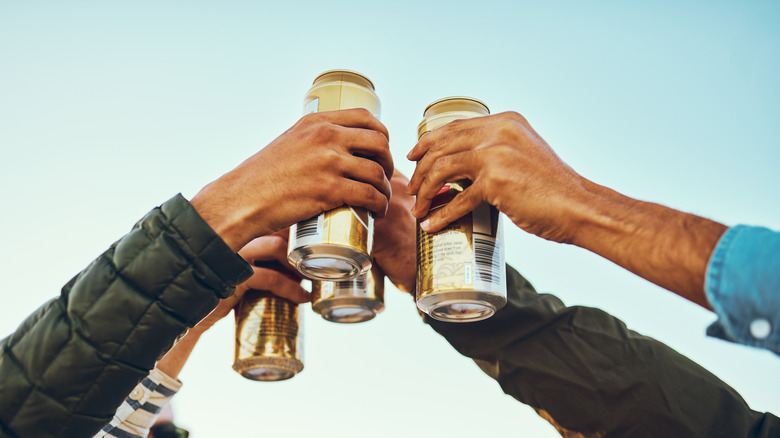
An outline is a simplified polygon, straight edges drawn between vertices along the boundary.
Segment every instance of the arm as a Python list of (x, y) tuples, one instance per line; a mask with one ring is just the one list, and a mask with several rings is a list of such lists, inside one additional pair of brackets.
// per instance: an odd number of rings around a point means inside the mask
[(518, 226), (529, 232), (553, 241), (573, 244), (594, 252), (644, 278), (716, 313), (719, 320), (708, 329), (708, 335), (780, 352), (780, 234), (763, 228), (739, 226), (731, 229), (711, 220), (656, 204), (635, 200), (583, 178), (562, 162), (522, 116), (515, 113), (505, 113), (492, 116), (456, 121), (425, 135), (408, 156), (419, 163), (407, 189), (418, 196), (413, 212), (418, 218), (426, 215), (432, 198), (444, 182), (453, 178), (468, 178), (474, 183), (447, 206), (430, 214), (421, 225), (425, 230), (434, 231), (470, 210), (479, 202), (486, 201), (496, 206)]
[[(474, 360), (484, 372), (498, 381), (504, 391), (521, 402), (529, 405), (550, 422), (565, 436), (577, 437), (676, 436), (694, 437), (729, 436), (767, 437), (780, 432), (780, 420), (770, 414), (761, 414), (750, 410), (742, 399), (733, 389), (699, 366), (662, 343), (628, 330), (621, 321), (600, 310), (586, 307), (567, 307), (555, 296), (537, 294), (529, 283), (512, 268), (507, 270), (508, 304), (486, 321), (463, 324), (443, 323), (426, 317), (427, 323), (446, 338), (460, 353)], [(396, 221), (377, 220), (377, 226), (375, 260), (399, 288), (413, 286), (416, 270), (415, 258), (398, 257), (399, 252), (414, 252), (414, 218), (393, 210), (408, 208), (410, 196), (395, 189), (395, 184), (405, 184), (403, 176), (396, 173), (391, 181), (394, 188), (388, 212)]]
[(368, 208), (380, 217), (384, 215), (390, 193), (388, 175), (393, 175), (386, 128), (366, 110), (347, 110), (308, 115), (262, 150), (203, 189), (189, 203), (180, 195), (149, 214), (133, 229), (66, 286), (60, 295), (30, 316), (15, 333), (0, 343), (0, 437), (91, 436), (110, 420), (124, 398), (151, 369), (179, 335), (206, 316), (220, 300), (233, 294), (233, 287), (251, 275), (253, 269), (234, 252), (253, 239), (344, 204)]
[[(292, 268), (287, 260), (287, 241), (289, 234), (288, 228), (269, 236), (265, 236), (257, 238), (242, 248), (239, 255), (251, 265), (253, 271), (251, 277), (236, 287), (233, 295), (222, 300), (212, 312), (187, 332), (161, 360), (157, 363), (156, 368), (171, 378), (177, 378), (201, 336), (215, 324), (229, 314), (239, 302), (247, 290), (268, 290), (279, 296), (299, 304), (310, 301), (310, 293), (303, 288), (300, 283), (302, 278), (299, 273)], [(279, 262), (275, 266), (280, 265), (288, 269), (280, 271), (266, 266), (269, 261)]]
[[(104, 427), (95, 437), (126, 437), (130, 434), (141, 437), (146, 436), (164, 408), (181, 387), (178, 377), (200, 337), (216, 323), (230, 313), (248, 289), (272, 290), (278, 295), (297, 303), (309, 302), (309, 293), (302, 288), (297, 273), (292, 271), (282, 272), (267, 268), (255, 266), (256, 263), (272, 260), (279, 261), (286, 260), (287, 238), (289, 231), (285, 229), (282, 233), (258, 238), (247, 245), (238, 253), (251, 264), (254, 272), (248, 280), (237, 286), (233, 295), (222, 300), (212, 312), (188, 331), (156, 365), (155, 369), (127, 396), (109, 424)], [(286, 263), (282, 266), (290, 266)]]
[(450, 179), (469, 178), (474, 184), (446, 207), (431, 214), (422, 225), (427, 231), (435, 231), (474, 208), (479, 202), (486, 201), (496, 206), (518, 226), (527, 231), (553, 241), (574, 244), (594, 252), (648, 280), (706, 308), (711, 309), (704, 292), (705, 271), (711, 254), (726, 227), (716, 222), (656, 204), (634, 200), (583, 178), (562, 162), (547, 144), (518, 113), (503, 113), (492, 116), (456, 121), (425, 135), (410, 153), (408, 158), (419, 161), (408, 190), (417, 196), (414, 213), (418, 218), (427, 215), (431, 199), (443, 184)]
[(498, 381), (505, 393), (530, 406), (551, 423), (565, 436), (601, 437), (658, 436), (709, 437), (718, 436), (765, 437), (780, 433), (780, 418), (752, 411), (733, 389), (703, 368), (664, 344), (627, 329), (621, 321), (600, 310), (586, 307), (567, 307), (555, 296), (536, 293), (531, 285), (513, 268), (507, 270), (508, 288), (508, 304), (488, 320), (467, 324), (447, 324), (427, 318), (428, 324), (447, 339), (460, 353), (475, 360), (482, 370)]
[(112, 418), (114, 412), (139, 381), (146, 376), (160, 356), (169, 349), (178, 335), (204, 317), (222, 298), (231, 295), (233, 287), (251, 273), (250, 267), (218, 238), (183, 197), (177, 196), (151, 212), (126, 235), (64, 287), (60, 297), (49, 302), (25, 320), (17, 331), (0, 343), (0, 436), (17, 437), (46, 437), (91, 436)]

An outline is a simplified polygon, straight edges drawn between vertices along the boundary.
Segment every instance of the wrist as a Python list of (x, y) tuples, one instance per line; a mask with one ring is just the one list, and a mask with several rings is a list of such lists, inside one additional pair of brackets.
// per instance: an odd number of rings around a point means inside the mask
[(570, 236), (569, 243), (593, 251), (597, 250), (599, 245), (607, 243), (614, 239), (620, 239), (633, 234), (637, 231), (637, 224), (629, 219), (633, 208), (633, 204), (639, 202), (615, 191), (582, 178), (581, 189), (575, 198), (579, 201), (571, 205), (570, 216), (572, 220), (568, 222), (565, 234)]
[[(235, 205), (234, 199), (228, 195), (229, 190), (218, 187), (217, 181), (206, 186), (194, 196), (190, 202), (197, 212), (212, 229), (234, 252), (238, 252), (245, 245), (255, 237), (271, 233), (262, 222), (254, 218), (263, 216), (244, 204)], [(257, 232), (252, 231), (257, 228)]]

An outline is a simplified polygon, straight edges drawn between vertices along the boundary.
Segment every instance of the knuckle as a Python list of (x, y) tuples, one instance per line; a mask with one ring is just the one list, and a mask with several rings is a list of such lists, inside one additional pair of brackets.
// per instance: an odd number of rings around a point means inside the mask
[(282, 237), (276, 236), (272, 236), (271, 246), (271, 250), (272, 250), (274, 254), (278, 254), (282, 252), (286, 252), (287, 247), (287, 243)]
[(335, 169), (337, 164), (341, 161), (341, 155), (338, 151), (331, 148), (326, 148), (321, 151), (319, 159), (324, 168), (325, 167), (332, 170)]
[(368, 185), (363, 185), (361, 191), (362, 189), (362, 197), (368, 201), (368, 202), (372, 203), (376, 201), (378, 195), (375, 187)]
[(316, 113), (310, 113), (303, 116), (301, 118), (299, 121), (300, 125), (308, 126), (316, 124), (320, 122), (322, 118), (321, 114), (314, 112)]
[(440, 178), (443, 173), (452, 166), (454, 160), (453, 156), (444, 156), (438, 158), (431, 164), (430, 169), (428, 173), (428, 178), (434, 181)]
[(359, 116), (362, 118), (373, 118), (373, 116), (369, 110), (364, 108), (356, 108), (351, 111), (353, 111)]
[(370, 206), (375, 207), (379, 211), (383, 211), (386, 206), (388, 201), (386, 196), (371, 186), (367, 186), (364, 190), (364, 197), (367, 201)]
[[(309, 142), (316, 144), (326, 144), (332, 142), (337, 134), (337, 130), (335, 125), (321, 120), (317, 120), (306, 124), (308, 127), (307, 133)], [(315, 116), (313, 114), (304, 117)]]
[(388, 151), (387, 152), (389, 156), (389, 140), (382, 132), (376, 131), (371, 131), (372, 142), (382, 150), (382, 152)]
[(318, 202), (317, 205), (319, 211), (322, 212), (328, 211), (332, 209), (337, 207), (342, 204), (341, 202), (331, 199), (323, 199)]
[(527, 123), (527, 121), (524, 116), (523, 117), (520, 113), (513, 111), (509, 111), (505, 112), (498, 115), (504, 118), (525, 124)]
[(370, 173), (371, 181), (375, 184), (379, 184), (383, 185), (386, 176), (383, 167), (378, 163), (371, 161), (369, 166), (371, 167)]

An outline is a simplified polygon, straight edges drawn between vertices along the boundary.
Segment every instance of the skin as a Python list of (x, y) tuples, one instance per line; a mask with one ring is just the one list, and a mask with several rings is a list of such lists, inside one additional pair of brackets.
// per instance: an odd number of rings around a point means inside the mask
[[(583, 178), (561, 160), (522, 115), (512, 112), (455, 121), (424, 135), (406, 158), (418, 163), (407, 189), (408, 194), (417, 196), (412, 212), (417, 218), (426, 218), (420, 225), (426, 232), (434, 232), (474, 209), (480, 202), (487, 202), (495, 206), (519, 227), (528, 232), (552, 241), (580, 246), (604, 257), (640, 276), (689, 300), (711, 310), (704, 291), (706, 267), (715, 246), (727, 227), (711, 220), (656, 204), (633, 199)], [(446, 182), (467, 179), (473, 184), (446, 206), (428, 215), (431, 200)]]
[(404, 175), (396, 171), (390, 181), (392, 192), (386, 216), (375, 221), (375, 233), (373, 255), (375, 261), (395, 286), (403, 292), (411, 293), (415, 290), (416, 276), (416, 219), (411, 213), (411, 209), (414, 204), (414, 198), (405, 192), (408, 180)]
[(296, 124), (254, 155), (229, 172), (205, 187), (190, 201), (201, 216), (233, 250), (237, 251), (256, 237), (267, 235), (300, 221), (345, 204), (369, 209), (379, 217), (384, 216), (391, 193), (389, 179), (393, 173), (393, 164), (389, 149), (389, 136), (386, 128), (364, 108), (317, 113), (304, 116)]
[(317, 113), (304, 116), (296, 124), (254, 155), (229, 172), (200, 190), (190, 202), (202, 218), (228, 245), (252, 265), (254, 273), (247, 281), (237, 287), (232, 296), (222, 300), (210, 314), (190, 330), (157, 364), (158, 369), (173, 378), (177, 377), (203, 333), (230, 313), (248, 289), (269, 290), (296, 303), (309, 302), (309, 294), (300, 285), (301, 277), (289, 267), (287, 260), (287, 226), (345, 204), (368, 208), (380, 218), (385, 216), (391, 195), (390, 180), (394, 170), (389, 148), (389, 136), (386, 128), (368, 111), (361, 108), (339, 111)]
[[(287, 237), (289, 233), (288, 229), (283, 229), (273, 235), (257, 238), (245, 246), (238, 254), (253, 266), (254, 273), (247, 281), (237, 286), (235, 292), (231, 297), (221, 300), (218, 306), (201, 321), (188, 331), (186, 335), (158, 362), (157, 367), (160, 371), (173, 378), (177, 378), (201, 336), (217, 322), (230, 314), (248, 290), (267, 290), (272, 291), (277, 295), (299, 304), (310, 301), (310, 293), (301, 287), (301, 276), (287, 263)], [(287, 270), (275, 269), (256, 265), (267, 265), (267, 262), (278, 262)]]
[[(301, 278), (299, 273), (290, 266), (287, 260), (287, 252), (289, 229), (285, 228), (271, 235), (257, 238), (240, 250), (239, 254), (253, 266), (254, 273), (247, 281), (237, 286), (235, 292), (231, 297), (221, 300), (218, 306), (205, 318), (188, 331), (186, 335), (158, 362), (157, 368), (170, 377), (177, 378), (201, 336), (217, 322), (231, 313), (247, 290), (272, 290), (275, 294), (300, 304), (310, 301), (310, 295), (300, 284)], [(415, 199), (406, 193), (407, 178), (397, 171), (389, 182), (394, 192), (389, 202), (386, 215), (375, 222), (374, 259), (394, 285), (404, 292), (410, 293), (415, 289), (416, 273), (416, 220), (410, 212)], [(267, 262), (277, 262), (288, 269), (284, 271), (257, 265), (267, 265)]]

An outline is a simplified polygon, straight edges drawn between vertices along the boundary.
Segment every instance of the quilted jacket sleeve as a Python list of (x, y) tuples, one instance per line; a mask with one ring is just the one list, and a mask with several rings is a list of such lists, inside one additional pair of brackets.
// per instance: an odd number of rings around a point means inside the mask
[(598, 309), (583, 307), (567, 307), (555, 296), (538, 293), (515, 269), (508, 268), (508, 304), (488, 320), (466, 324), (444, 323), (427, 318), (427, 322), (462, 354), (471, 358), (489, 375), (498, 381), (504, 392), (533, 408), (566, 437), (780, 437), (780, 420), (775, 416), (752, 411), (736, 391), (703, 368), (664, 344), (629, 330), (621, 321)]
[(134, 226), (132, 231), (113, 245), (63, 288), (60, 296), (45, 304), (25, 320), (13, 334), (0, 342), (0, 437), (91, 437), (110, 420), (123, 400), (154, 366), (156, 360), (168, 350), (178, 336), (209, 313), (221, 298), (231, 295), (234, 286), (251, 275), (251, 268), (216, 235), (182, 196), (178, 195), (152, 211)]

